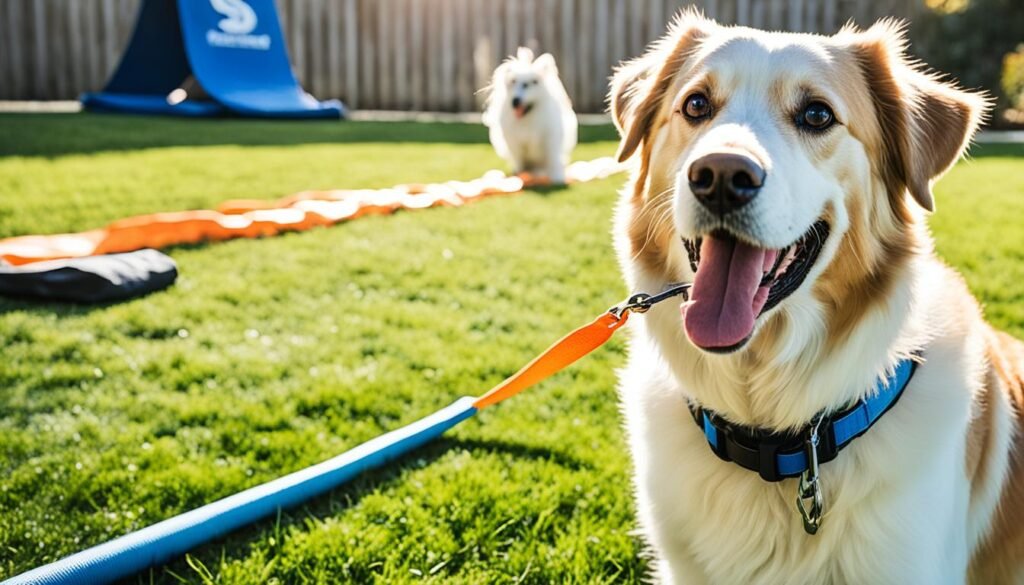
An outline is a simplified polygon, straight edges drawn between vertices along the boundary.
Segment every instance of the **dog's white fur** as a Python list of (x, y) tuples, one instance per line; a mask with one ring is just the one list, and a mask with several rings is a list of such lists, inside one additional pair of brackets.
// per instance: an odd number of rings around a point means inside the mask
[[(657, 559), (658, 578), (669, 584), (885, 584), (1022, 583), (1018, 537), (1020, 530), (999, 525), (1001, 516), (1015, 517), (1018, 468), (1012, 461), (1024, 352), (1005, 338), (997, 342), (959, 276), (935, 258), (921, 208), (932, 208), (929, 184), (959, 156), (985, 107), (981, 99), (926, 76), (904, 61), (900, 29), (884, 22), (863, 33), (849, 28), (832, 37), (770, 33), (721, 25), (688, 12), (645, 55), (620, 68), (612, 85), (612, 109), (623, 135), (622, 156), (636, 162), (633, 180), (622, 196), (615, 229), (617, 247), (629, 290), (654, 292), (694, 277), (678, 237), (698, 237), (711, 229), (689, 189), (685, 170), (697, 156), (723, 148), (744, 149), (764, 164), (769, 178), (749, 209), (745, 238), (769, 248), (790, 245), (820, 217), (828, 218), (832, 234), (801, 288), (758, 320), (752, 341), (735, 353), (720, 356), (700, 350), (686, 337), (678, 305), (664, 303), (633, 319), (628, 365), (621, 371), (621, 397), (635, 469), (637, 508), (642, 529)], [(796, 508), (796, 479), (770, 484), (752, 472), (716, 458), (687, 409), (691, 400), (739, 424), (780, 429), (801, 428), (823, 409), (840, 409), (872, 391), (879, 377), (918, 348), (925, 356), (900, 401), (871, 430), (821, 468), (828, 514), (818, 535), (807, 536)], [(791, 113), (808, 93), (829, 103), (842, 123), (821, 137), (802, 134), (793, 127)], [(887, 282), (864, 306), (850, 325), (836, 316), (851, 310), (832, 295), (846, 280)], [(678, 114), (683, 101), (697, 87), (712, 92), (717, 114), (702, 125), (689, 124)], [(898, 103), (888, 104), (868, 76), (886, 72), (860, 69), (876, 51), (891, 69)], [(881, 113), (902, 107), (906, 136), (891, 136)], [(995, 356), (1009, 353), (1017, 366), (994, 370)], [(933, 127), (932, 109), (956, 122)], [(898, 139), (904, 141), (899, 162), (887, 151)], [(905, 247), (898, 255), (885, 247), (898, 240)], [(942, 133), (955, 133), (943, 147)]]
[[(553, 55), (546, 53), (536, 58), (529, 48), (519, 48), (516, 57), (507, 59), (494, 71), (483, 118), (484, 124), (488, 126), (490, 141), (499, 155), (510, 163), (515, 173), (526, 173), (547, 177), (552, 183), (561, 184), (565, 182), (565, 170), (577, 141), (577, 119), (570, 100), (560, 79)], [(512, 103), (516, 98), (531, 109), (523, 117), (517, 117)]]

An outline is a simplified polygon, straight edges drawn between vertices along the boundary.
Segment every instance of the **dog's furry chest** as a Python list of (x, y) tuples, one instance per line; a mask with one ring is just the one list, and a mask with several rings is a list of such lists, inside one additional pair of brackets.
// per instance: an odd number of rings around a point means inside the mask
[(818, 535), (806, 535), (796, 505), (796, 479), (767, 484), (754, 473), (716, 458), (690, 416), (684, 398), (687, 394), (644, 328), (638, 328), (627, 367), (621, 375), (627, 428), (636, 467), (637, 500), (641, 524), (661, 560), (661, 579), (666, 583), (894, 583), (963, 583), (974, 538), (968, 525), (976, 504), (964, 472), (964, 436), (969, 421), (972, 369), (964, 365), (973, 358), (963, 351), (963, 339), (938, 340), (929, 345), (929, 363), (919, 368), (902, 399), (882, 421), (821, 469), (826, 492), (827, 515)]
[(544, 124), (540, 116), (541, 112), (530, 112), (526, 119), (516, 119), (509, 117), (503, 121), (502, 127), (505, 139), (510, 149), (518, 156), (529, 158), (543, 159), (550, 155), (549, 150), (553, 150), (560, 145), (562, 131), (557, 123)]

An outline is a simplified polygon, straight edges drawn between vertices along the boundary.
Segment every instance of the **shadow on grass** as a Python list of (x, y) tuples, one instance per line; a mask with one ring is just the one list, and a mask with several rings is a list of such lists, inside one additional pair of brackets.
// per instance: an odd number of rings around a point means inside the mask
[(120, 304), (140, 300), (166, 291), (174, 286), (174, 283), (162, 289), (150, 291), (128, 298), (107, 300), (89, 303), (47, 299), (39, 299), (24, 295), (0, 296), (0, 315), (13, 312), (23, 312), (36, 315), (54, 315), (60, 318), (68, 318), (86, 316), (94, 311), (108, 308)]
[[(56, 156), (167, 147), (231, 145), (248, 146), (276, 146), (316, 144), (389, 143), (416, 143), (489, 144), (487, 130), (482, 124), (394, 122), (364, 122), (321, 120), (295, 121), (238, 119), (187, 119), (130, 115), (80, 113), (76, 114), (0, 114), (0, 156)], [(612, 125), (602, 126), (582, 126), (579, 130), (579, 143), (617, 140), (617, 135)]]
[(535, 193), (544, 197), (552, 196), (571, 189), (570, 185), (560, 184), (562, 185), (531, 186), (524, 190), (526, 191)]
[[(590, 469), (590, 465), (568, 454), (547, 448), (497, 440), (459, 439), (443, 437), (386, 464), (382, 467), (365, 473), (348, 483), (290, 510), (279, 510), (278, 514), (242, 528), (187, 553), (215, 572), (215, 567), (223, 560), (246, 556), (256, 542), (268, 534), (282, 533), (295, 526), (301, 527), (309, 519), (322, 520), (339, 514), (351, 508), (367, 495), (396, 483), (405, 471), (432, 464), (449, 452), (461, 449), (477, 454), (500, 454), (509, 455), (517, 459), (550, 461), (562, 467), (575, 471)], [(188, 578), (196, 576), (196, 572), (182, 556), (163, 566), (153, 568), (118, 582), (122, 585), (137, 585), (162, 581), (177, 582), (176, 575)]]

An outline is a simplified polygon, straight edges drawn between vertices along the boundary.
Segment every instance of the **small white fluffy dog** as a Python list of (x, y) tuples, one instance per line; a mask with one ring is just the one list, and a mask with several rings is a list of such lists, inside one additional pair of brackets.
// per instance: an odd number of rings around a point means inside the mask
[(565, 183), (565, 169), (577, 140), (577, 119), (570, 100), (558, 75), (557, 66), (552, 55), (545, 53), (535, 59), (532, 50), (519, 47), (516, 57), (507, 59), (494, 72), (483, 120), (489, 131), (490, 141), (499, 155), (511, 164), (515, 173), (527, 172), (535, 175), (547, 177), (552, 183), (561, 184)]

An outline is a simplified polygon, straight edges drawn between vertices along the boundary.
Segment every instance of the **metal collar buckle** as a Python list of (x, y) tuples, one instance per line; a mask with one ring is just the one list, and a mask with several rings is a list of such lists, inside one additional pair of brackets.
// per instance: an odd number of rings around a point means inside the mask
[(801, 475), (798, 490), (797, 507), (802, 517), (805, 531), (811, 535), (815, 535), (821, 524), (824, 513), (824, 501), (819, 474), (819, 462), (818, 451), (820, 442), (819, 429), (824, 417), (820, 414), (811, 428), (806, 444), (807, 468)]

